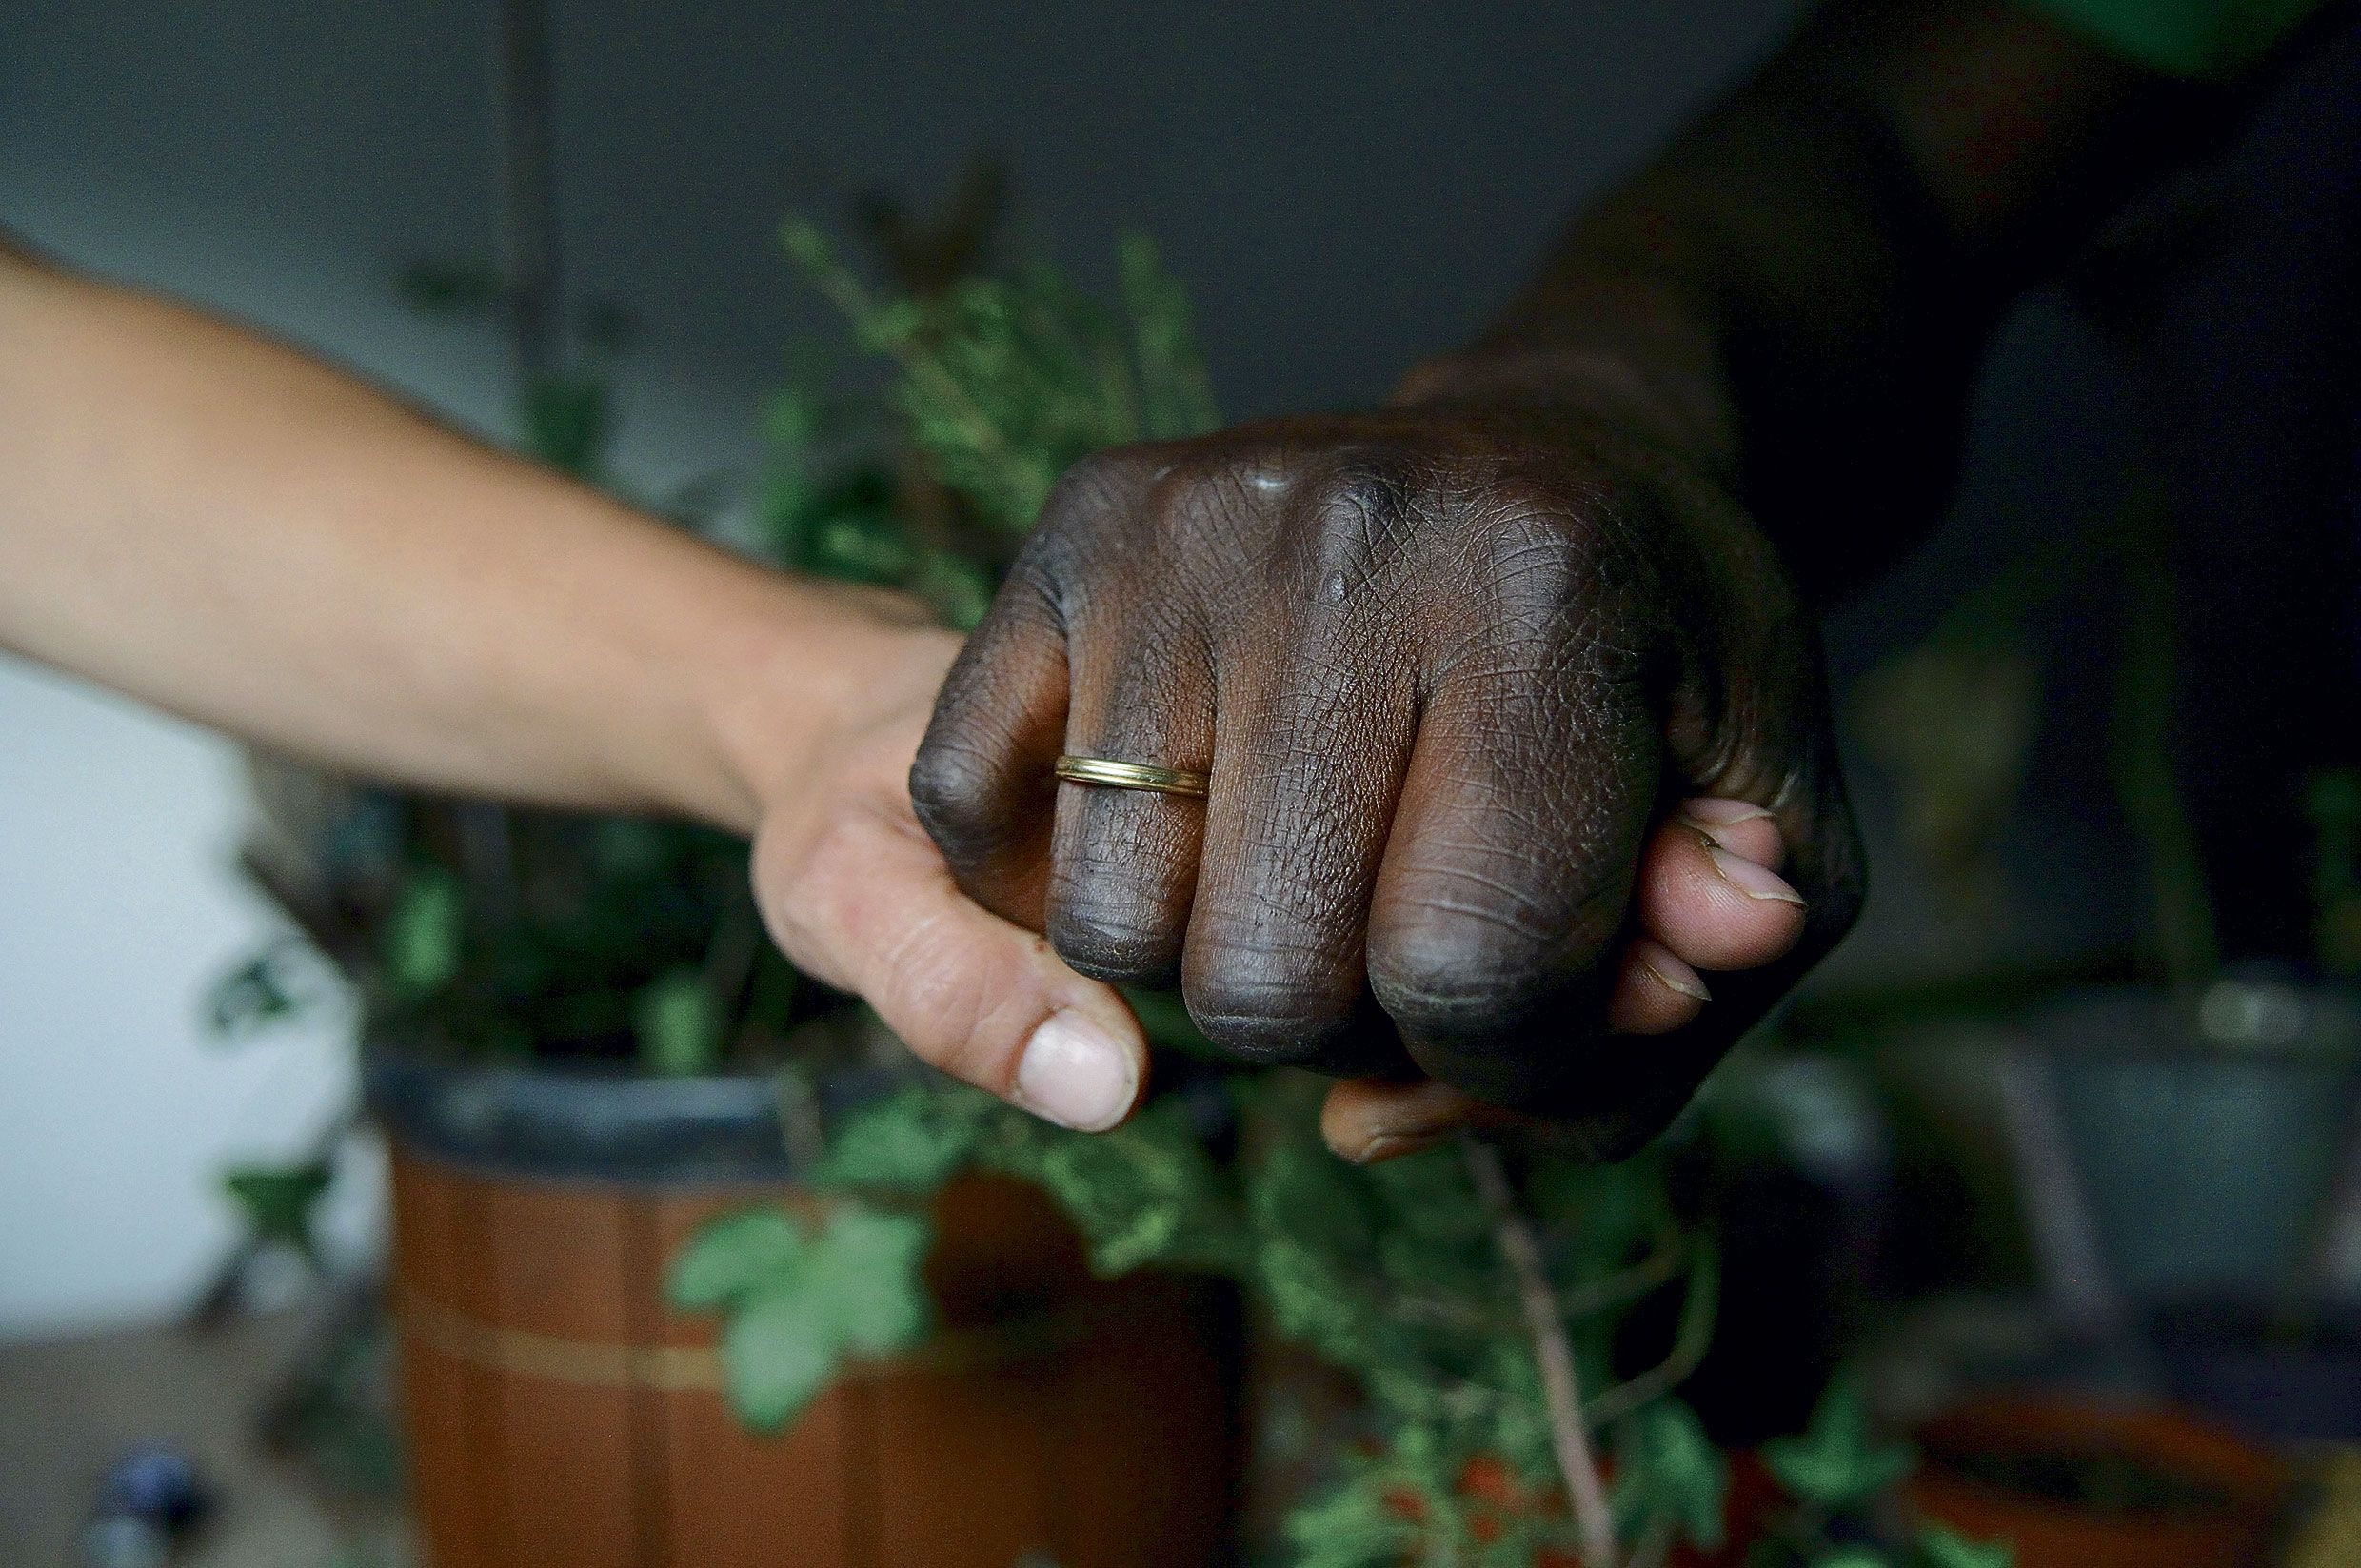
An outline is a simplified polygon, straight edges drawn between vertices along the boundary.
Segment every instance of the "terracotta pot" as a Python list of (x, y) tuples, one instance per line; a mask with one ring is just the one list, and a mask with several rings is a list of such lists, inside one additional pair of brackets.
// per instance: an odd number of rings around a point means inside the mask
[(430, 1568), (1002, 1568), (1034, 1552), (1066, 1568), (1203, 1568), (1225, 1558), (1237, 1456), (1235, 1303), (1210, 1283), (1161, 1277), (1105, 1284), (1089, 1279), (1077, 1239), (1042, 1195), (1004, 1180), (967, 1180), (942, 1194), (929, 1275), (942, 1328), (919, 1352), (853, 1371), (778, 1439), (747, 1435), (723, 1405), (709, 1321), (670, 1315), (659, 1294), (666, 1259), (701, 1221), (751, 1200), (801, 1202), (775, 1122), (776, 1086), (764, 1080), (675, 1082), (446, 1068), (382, 1059), (371, 1063), (371, 1099), (394, 1141), (394, 1296), (415, 1506)]
[[(2230, 1568), (2260, 1561), (2291, 1480), (2285, 1462), (2271, 1453), (2176, 1411), (2110, 1408), (2028, 1396), (1982, 1401), (1930, 1422), (1917, 1435), (1923, 1461), (1908, 1489), (1917, 1512), (1973, 1537), (2013, 1542), (2018, 1568)], [(2097, 1468), (2131, 1494), (2113, 1500), (2075, 1495), (2068, 1482)]]

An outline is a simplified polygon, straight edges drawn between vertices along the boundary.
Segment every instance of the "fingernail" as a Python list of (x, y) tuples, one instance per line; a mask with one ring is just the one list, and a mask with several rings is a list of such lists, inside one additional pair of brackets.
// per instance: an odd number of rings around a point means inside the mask
[(1734, 798), (1703, 797), (1685, 801), (1677, 809), (1677, 814), (1693, 823), (1706, 826), (1727, 826), (1749, 821), (1770, 818), (1774, 814), (1766, 809)]
[(1373, 1135), (1356, 1151), (1346, 1156), (1353, 1163), (1364, 1165), (1420, 1152), (1433, 1147), (1448, 1135), (1441, 1131), (1405, 1133), (1383, 1132)]
[(1703, 1002), (1712, 1001), (1711, 995), (1702, 982), (1692, 974), (1686, 978), (1678, 977), (1657, 963), (1642, 958), (1639, 965), (1654, 979), (1671, 992)]
[(1139, 1082), (1136, 1061), (1123, 1043), (1099, 1024), (1075, 1012), (1060, 1012), (1039, 1025), (1025, 1044), (1018, 1067), (1011, 1096), (1020, 1105), (1045, 1120), (1074, 1130), (1098, 1133), (1121, 1121), (1137, 1096)]
[(1753, 862), (1728, 852), (1709, 841), (1704, 846), (1717, 875), (1748, 897), (1756, 900), (1783, 902), (1801, 907), (1807, 903), (1796, 890), (1776, 874)]

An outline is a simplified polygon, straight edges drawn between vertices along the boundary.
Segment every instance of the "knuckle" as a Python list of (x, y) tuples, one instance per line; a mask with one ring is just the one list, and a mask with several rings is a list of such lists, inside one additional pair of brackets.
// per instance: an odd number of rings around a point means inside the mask
[(1322, 480), (1307, 500), (1305, 550), (1313, 599), (1325, 604), (1343, 605), (1410, 556), (1425, 507), (1421, 500), (1423, 486), (1413, 466), (1391, 454), (1353, 456)]
[(870, 885), (879, 849), (879, 826), (865, 811), (841, 804), (828, 810), (804, 833), (787, 838), (766, 838), (757, 845), (754, 869), (758, 896), (766, 923), (787, 956), (807, 967), (818, 965), (839, 980), (827, 957), (841, 951), (847, 938), (856, 942), (865, 922), (864, 890)]
[(1300, 1064), (1325, 1059), (1348, 1035), (1354, 1026), (1359, 976), (1339, 977), (1324, 953), (1260, 946), (1218, 948), (1193, 962), (1184, 995), (1193, 1020), (1214, 1044), (1244, 1061), (1269, 1064)]
[(1562, 949), (1589, 943), (1552, 943), (1525, 918), (1495, 905), (1430, 900), (1396, 914), (1370, 939), (1369, 978), (1379, 1003), (1408, 1037), (1428, 1041), (1482, 1042), (1517, 1035), (1562, 1005), (1583, 967)]
[(1486, 526), (1474, 533), (1475, 566), (1486, 589), (1509, 625), (1518, 628), (1555, 627), (1570, 605), (1589, 598), (1598, 585), (1599, 542), (1591, 529), (1567, 515), (1562, 508), (1510, 487), (1497, 490), (1487, 498)]
[(1181, 939), (1162, 902), (1143, 893), (1107, 890), (1063, 899), (1052, 905), (1047, 937), (1062, 961), (1079, 973), (1110, 982), (1157, 986), (1169, 985), (1178, 976)]
[(1135, 501), (1147, 468), (1145, 454), (1137, 447), (1106, 448), (1086, 454), (1068, 466), (1051, 487), (1040, 518), (1042, 531), (1077, 525), (1088, 526), (1098, 521), (1108, 509), (1125, 506)]
[(955, 735), (930, 733), (917, 753), (907, 780), (911, 803), (918, 821), (953, 866), (970, 865), (989, 856), (1001, 842), (1003, 827), (997, 803), (1000, 770), (994, 759), (976, 744)]
[(999, 1092), (1010, 1072), (1005, 1053), (989, 1027), (989, 1010), (982, 986), (970, 965), (962, 963), (945, 933), (923, 925), (906, 934), (882, 959), (884, 977), (877, 1002), (882, 1012), (923, 1061), (968, 1082)]

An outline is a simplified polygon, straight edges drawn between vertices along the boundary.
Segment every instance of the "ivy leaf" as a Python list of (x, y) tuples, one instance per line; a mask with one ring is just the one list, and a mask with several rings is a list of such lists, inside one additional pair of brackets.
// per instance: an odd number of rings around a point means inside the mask
[(724, 1021), (702, 971), (692, 966), (671, 970), (641, 989), (633, 999), (632, 1015), (642, 1063), (659, 1077), (691, 1077), (711, 1071), (722, 1058)]
[(836, 1372), (840, 1351), (825, 1323), (811, 1315), (804, 1293), (793, 1284), (782, 1284), (758, 1293), (733, 1312), (724, 1329), (720, 1348), (725, 1394), (741, 1420), (755, 1431), (767, 1434), (781, 1431), (823, 1391)]
[(833, 1210), (813, 1235), (778, 1207), (757, 1208), (711, 1221), (694, 1236), (667, 1271), (666, 1300), (677, 1309), (724, 1311), (721, 1354), (725, 1393), (743, 1421), (755, 1431), (775, 1432), (792, 1420), (826, 1385), (847, 1355), (887, 1355), (922, 1340), (928, 1320), (922, 1264), (931, 1235), (924, 1220), (844, 1203)]
[(1921, 1531), (1915, 1543), (1917, 1560), (1927, 1568), (2013, 1568), (2016, 1553), (2010, 1543), (1998, 1541), (1976, 1541), (1940, 1525), (1929, 1525)]
[(804, 1231), (786, 1212), (774, 1206), (751, 1208), (713, 1220), (699, 1228), (671, 1260), (665, 1277), (665, 1300), (676, 1311), (718, 1311), (794, 1278), (808, 1245)]
[(1627, 1424), (1619, 1451), (1623, 1462), (1616, 1482), (1614, 1499), (1618, 1517), (1628, 1519), (1663, 1519), (1673, 1522), (1689, 1541), (1703, 1551), (1719, 1551), (1725, 1538), (1726, 1459), (1708, 1439), (1695, 1413), (1681, 1400), (1667, 1399), (1643, 1408)]
[(323, 1161), (287, 1167), (248, 1166), (231, 1169), (222, 1177), (223, 1187), (238, 1206), (257, 1240), (291, 1246), (309, 1260), (318, 1258), (311, 1223), (318, 1203), (332, 1181), (331, 1168)]
[(1892, 1568), (1891, 1560), (1884, 1555), (1870, 1548), (1854, 1545), (1842, 1545), (1815, 1554), (1809, 1558), (1809, 1568)]
[(825, 1189), (867, 1188), (913, 1194), (936, 1190), (973, 1157), (982, 1127), (980, 1104), (970, 1103), (969, 1097), (924, 1084), (914, 1085), (861, 1108), (843, 1122), (810, 1178), (812, 1184)]
[(1764, 1463), (1780, 1485), (1795, 1499), (1834, 1512), (1865, 1504), (1900, 1480), (1915, 1465), (1915, 1455), (1906, 1447), (1873, 1440), (1856, 1381), (1848, 1376), (1832, 1381), (1802, 1436), (1767, 1441), (1760, 1450)]
[(843, 1347), (863, 1354), (882, 1355), (908, 1347), (923, 1337), (929, 1314), (921, 1267), (931, 1239), (931, 1226), (919, 1217), (848, 1205), (834, 1211), (803, 1260), (799, 1287), (810, 1312)]

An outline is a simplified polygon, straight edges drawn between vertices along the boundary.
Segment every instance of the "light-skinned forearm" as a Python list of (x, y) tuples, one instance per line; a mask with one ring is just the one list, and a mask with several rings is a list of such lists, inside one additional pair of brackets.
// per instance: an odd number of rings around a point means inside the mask
[(704, 546), (582, 486), (463, 438), (311, 359), (175, 305), (64, 274), (0, 248), (0, 644), (202, 722), (333, 765), (429, 787), (581, 806), (674, 811), (742, 830), (862, 693), (908, 658), (908, 605), (780, 576)]

